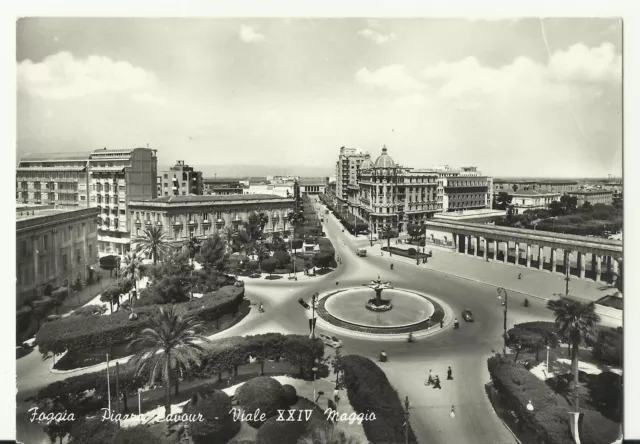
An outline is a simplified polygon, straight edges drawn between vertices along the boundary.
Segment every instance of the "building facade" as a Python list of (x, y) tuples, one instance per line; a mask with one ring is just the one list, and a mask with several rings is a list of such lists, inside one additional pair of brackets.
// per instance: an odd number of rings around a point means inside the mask
[(92, 266), (98, 262), (97, 232), (95, 220), (98, 214), (98, 208), (53, 208), (49, 205), (42, 208), (32, 205), (17, 207), (16, 213), (16, 294), (18, 305), (43, 295), (49, 295), (54, 287), (67, 286), (79, 280), (84, 282), (92, 272)]
[(86, 154), (78, 153), (52, 153), (46, 156), (26, 156), (21, 159), (16, 171), (16, 201), (25, 204), (52, 204), (68, 207), (89, 207), (88, 161), (90, 156), (88, 152)]
[(238, 179), (228, 178), (229, 179), (221, 178), (203, 178), (203, 194), (208, 195), (228, 195), (243, 194), (244, 186)]
[(373, 233), (377, 233), (385, 225), (390, 225), (394, 227), (400, 232), (405, 232), (408, 224), (416, 224), (429, 218), (439, 211), (437, 203), (438, 174), (428, 170), (414, 170), (397, 165), (389, 155), (385, 145), (380, 156), (372, 163), (368, 155), (359, 167), (358, 179), (359, 184), (355, 214), (368, 221), (370, 229)]
[(106, 149), (91, 152), (89, 163), (90, 205), (99, 209), (99, 214), (96, 220), (98, 225), (98, 245), (99, 253), (103, 255), (113, 254), (122, 255), (130, 251), (131, 233), (129, 228), (130, 212), (128, 205), (131, 200), (153, 199), (157, 197), (157, 160), (156, 151), (148, 148), (138, 148), (122, 150), (110, 150)]
[(493, 179), (480, 173), (476, 167), (463, 167), (455, 169), (449, 166), (435, 167), (439, 178), (438, 181), (438, 207), (443, 212), (467, 211), (487, 208), (491, 208), (493, 197)]
[(203, 195), (203, 180), (201, 171), (195, 171), (193, 167), (186, 165), (183, 160), (178, 160), (175, 165), (168, 170), (160, 172), (158, 176), (158, 182), (157, 195), (158, 197), (174, 195)]
[(493, 180), (495, 194), (502, 191), (503, 192), (507, 192), (531, 190), (549, 193), (557, 193), (564, 194), (573, 191), (578, 190), (579, 186), (578, 182), (573, 180), (557, 179), (540, 180), (528, 179), (496, 179)]
[(172, 242), (182, 242), (192, 237), (204, 238), (217, 232), (221, 232), (226, 227), (236, 227), (246, 220), (252, 212), (263, 213), (268, 217), (268, 221), (264, 228), (264, 233), (281, 232), (288, 228), (287, 215), (295, 208), (295, 200), (291, 198), (285, 198), (273, 195), (245, 195), (207, 196), (176, 196), (162, 197), (151, 200), (131, 201), (129, 205), (132, 216), (129, 222), (129, 228), (134, 238), (142, 233), (146, 227), (157, 227), (162, 228)]
[(512, 199), (511, 204), (514, 208), (515, 213), (519, 214), (527, 210), (536, 210), (547, 209), (551, 202), (559, 200), (561, 195), (559, 192), (547, 192), (528, 189), (529, 190), (519, 190), (515, 192), (507, 192)]
[(340, 211), (346, 210), (352, 213), (358, 204), (357, 200), (358, 190), (358, 171), (362, 163), (367, 159), (371, 160), (369, 155), (353, 148), (341, 147), (339, 157), (336, 166), (336, 190), (335, 194), (336, 200), (335, 205)]
[(589, 202), (592, 205), (598, 204), (602, 204), (611, 205), (613, 202), (613, 191), (607, 190), (597, 189), (595, 190), (584, 190), (574, 191), (566, 194), (570, 196), (577, 198), (577, 206), (582, 206), (585, 202)]
[(325, 194), (326, 192), (328, 182), (328, 178), (324, 177), (310, 177), (306, 178), (299, 178), (300, 190), (300, 194)]

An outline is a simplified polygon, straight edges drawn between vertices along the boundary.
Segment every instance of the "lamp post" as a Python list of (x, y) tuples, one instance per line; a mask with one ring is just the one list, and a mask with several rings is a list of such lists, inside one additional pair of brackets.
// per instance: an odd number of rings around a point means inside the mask
[(534, 407), (531, 402), (531, 400), (529, 400), (527, 406), (526, 404), (526, 409), (529, 411), (534, 411)]
[(316, 377), (318, 369), (317, 365), (319, 360), (315, 359), (315, 364), (312, 370), (314, 374), (314, 380), (313, 397), (316, 401), (317, 403), (316, 394), (316, 382), (317, 378)]
[(407, 397), (406, 395), (404, 404), (405, 406), (405, 421), (404, 425), (405, 429), (405, 444), (409, 444), (409, 408), (410, 408), (408, 396)]
[(316, 312), (317, 298), (319, 293), (315, 292), (312, 296), (311, 300), (311, 304), (306, 303), (302, 298), (298, 299), (298, 303), (310, 313), (309, 322), (310, 335), (310, 339), (315, 339)]
[(571, 253), (570, 251), (567, 255), (565, 270), (566, 271), (565, 276), (565, 295), (568, 295), (569, 291), (570, 271)]
[(508, 300), (508, 294), (506, 290), (502, 287), (497, 289), (498, 299), (502, 299), (502, 295), (504, 295), (504, 302), (501, 303), (504, 307), (503, 326), (503, 337), (504, 341), (503, 346), (503, 355), (506, 355), (507, 330), (507, 322)]
[(142, 388), (139, 388), (138, 391), (138, 401), (139, 415), (139, 419), (140, 423), (142, 423), (141, 408), (141, 396)]
[(546, 364), (546, 369), (548, 374), (550, 373), (549, 366), (549, 352), (550, 348), (548, 344), (546, 347), (547, 351)]

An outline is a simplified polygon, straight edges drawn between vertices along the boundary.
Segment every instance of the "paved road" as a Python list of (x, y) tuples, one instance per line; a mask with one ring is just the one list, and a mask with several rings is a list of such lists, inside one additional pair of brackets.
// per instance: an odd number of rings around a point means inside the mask
[[(273, 332), (306, 334), (308, 330), (305, 313), (296, 300), (301, 297), (308, 299), (312, 293), (350, 286), (358, 286), (378, 276), (398, 286), (432, 294), (448, 304), (458, 316), (465, 307), (470, 309), (475, 313), (476, 323), (462, 323), (459, 331), (448, 328), (437, 334), (411, 344), (401, 342), (381, 344), (375, 341), (343, 337), (343, 354), (354, 353), (376, 359), (380, 350), (384, 347), (389, 357), (389, 363), (380, 364), (401, 398), (409, 395), (412, 407), (411, 422), (420, 442), (424, 444), (453, 443), (461, 444), (514, 443), (515, 439), (495, 414), (485, 395), (484, 386), (489, 380), (486, 361), (492, 350), (500, 350), (502, 346), (502, 308), (496, 296), (495, 287), (395, 261), (395, 269), (391, 272), (388, 257), (370, 256), (363, 258), (355, 256), (355, 243), (352, 237), (344, 233), (336, 220), (331, 216), (325, 224), (325, 230), (342, 259), (342, 264), (327, 276), (311, 278), (302, 277), (297, 281), (281, 280), (246, 280), (246, 295), (253, 302), (263, 302), (267, 312), (260, 314), (255, 309), (239, 324), (213, 337), (220, 338), (229, 336)], [(54, 380), (63, 379), (70, 375), (50, 374), (35, 350), (32, 354), (18, 361), (18, 377), (19, 399)], [(533, 306), (525, 309), (521, 304), (524, 296), (512, 293), (510, 297), (508, 325), (535, 319), (551, 320), (551, 314), (540, 300), (531, 301)], [(442, 391), (425, 387), (424, 383), (429, 369), (441, 377)], [(446, 381), (446, 368), (452, 366), (454, 381)], [(452, 420), (448, 414), (455, 405), (456, 417)], [(18, 415), (25, 414), (19, 408)]]

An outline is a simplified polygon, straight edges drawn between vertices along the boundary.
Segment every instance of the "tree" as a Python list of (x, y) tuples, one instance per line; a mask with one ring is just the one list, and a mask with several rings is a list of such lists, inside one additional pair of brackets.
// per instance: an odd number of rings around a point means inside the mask
[(323, 269), (330, 267), (332, 262), (334, 261), (334, 253), (327, 251), (319, 251), (313, 255), (313, 264), (317, 267)]
[(135, 253), (128, 253), (123, 259), (121, 265), (122, 276), (126, 279), (130, 279), (133, 283), (133, 288), (135, 297), (131, 299), (131, 315), (135, 320), (134, 305), (134, 300), (137, 296), (138, 292), (138, 287), (139, 281), (143, 275), (144, 268), (140, 259)]
[(507, 212), (506, 217), (507, 221), (512, 222), (515, 214), (515, 209), (513, 205), (510, 205), (507, 210)]
[(40, 328), (41, 320), (45, 318), (51, 311), (54, 307), (55, 303), (54, 299), (48, 296), (45, 296), (39, 300), (35, 300), (30, 303), (32, 308), (32, 312), (37, 321), (37, 325), (38, 331)]
[(152, 326), (141, 331), (138, 336), (129, 343), (128, 347), (144, 346), (130, 361), (136, 369), (136, 375), (148, 373), (150, 385), (155, 381), (157, 376), (161, 374), (165, 389), (165, 416), (170, 415), (170, 377), (174, 374), (182, 376), (192, 368), (192, 364), (199, 365), (201, 362), (200, 357), (205, 351), (203, 344), (210, 343), (209, 339), (197, 333), (203, 328), (204, 324), (196, 315), (190, 314), (183, 308), (173, 306), (159, 308), (160, 315), (154, 318)]
[(321, 427), (313, 429), (308, 435), (302, 437), (298, 443), (299, 444), (358, 444), (358, 441), (352, 436), (347, 436), (344, 431), (334, 426), (335, 427)]
[[(54, 420), (44, 426), (44, 430), (50, 439), (51, 443), (55, 443), (56, 439), (59, 439), (59, 443), (62, 444), (64, 437), (70, 432), (73, 425), (73, 421), (58, 421)], [(46, 413), (52, 415), (56, 415), (58, 414), (63, 415), (67, 412), (63, 405), (56, 400), (51, 407)]]
[(249, 254), (250, 247), (252, 240), (250, 235), (244, 228), (240, 228), (234, 232), (232, 244), (234, 251), (238, 251), (245, 254)]
[(263, 260), (268, 259), (270, 256), (270, 250), (267, 244), (263, 242), (261, 242), (256, 246), (255, 251), (258, 259), (258, 263), (260, 267)]
[(226, 243), (228, 253), (229, 252), (231, 252), (232, 244), (235, 231), (236, 231), (234, 227), (230, 226), (223, 226), (218, 232), (222, 240)]
[(157, 261), (168, 254), (171, 249), (168, 238), (162, 228), (158, 227), (146, 228), (142, 236), (141, 236), (133, 240), (137, 244), (136, 253), (141, 254), (149, 255), (153, 258), (154, 265), (157, 264)]
[(304, 222), (305, 220), (304, 215), (302, 211), (297, 212), (293, 211), (292, 211), (288, 213), (287, 218), (286, 218), (288, 222), (293, 229), (293, 237), (295, 237), (295, 232), (297, 227), (301, 226)]
[(570, 196), (565, 194), (560, 197), (560, 205), (564, 214), (570, 214), (574, 213), (577, 207), (577, 196)]
[(295, 251), (302, 248), (303, 244), (303, 240), (301, 239), (295, 239), (291, 241), (291, 246), (294, 251), (293, 251), (295, 254)]
[(201, 248), (201, 240), (193, 236), (191, 236), (185, 243), (183, 246), (183, 251), (188, 254), (190, 261), (191, 269), (189, 282), (190, 292), (190, 299), (193, 299), (193, 267), (194, 269), (193, 262), (195, 257), (199, 252)]
[(385, 225), (381, 228), (381, 232), (382, 238), (386, 238), (388, 242), (388, 249), (391, 257), (390, 244), (390, 239), (393, 237), (397, 237), (398, 235), (397, 231), (395, 230), (394, 229), (391, 225), (387, 224), (388, 225)]
[(508, 205), (511, 204), (513, 198), (506, 192), (502, 191), (499, 192), (499, 193), (495, 195), (494, 200), (494, 205), (496, 209), (502, 210), (506, 210)]
[(218, 233), (214, 233), (203, 241), (199, 252), (196, 258), (202, 265), (203, 269), (208, 272), (214, 271), (223, 272), (227, 267), (229, 256), (226, 250), (224, 241)]
[(275, 270), (277, 266), (277, 261), (272, 258), (268, 258), (270, 259), (263, 260), (261, 264), (262, 271), (263, 270), (270, 274), (269, 275), (271, 278), (271, 275)]
[(110, 313), (113, 313), (113, 305), (115, 304), (120, 305), (120, 296), (129, 292), (133, 287), (133, 281), (129, 279), (125, 279), (115, 284), (111, 285), (102, 291), (99, 299), (103, 302), (109, 302), (110, 306)]
[(410, 235), (413, 240), (415, 240), (423, 236), (426, 232), (426, 226), (417, 224), (409, 224), (407, 227), (408, 234)]
[(548, 301), (547, 307), (553, 311), (556, 318), (555, 321), (560, 337), (565, 338), (570, 342), (572, 349), (572, 371), (574, 383), (574, 407), (576, 412), (578, 411), (579, 401), (579, 347), (583, 342), (591, 343), (595, 342), (597, 333), (596, 326), (600, 322), (600, 318), (595, 312), (595, 305), (593, 302), (585, 304), (575, 300), (564, 298)]
[[(623, 292), (623, 259), (619, 259), (618, 262), (618, 269), (617, 273), (614, 277), (614, 285), (617, 290), (622, 294)], [(613, 261), (617, 260), (612, 258)]]

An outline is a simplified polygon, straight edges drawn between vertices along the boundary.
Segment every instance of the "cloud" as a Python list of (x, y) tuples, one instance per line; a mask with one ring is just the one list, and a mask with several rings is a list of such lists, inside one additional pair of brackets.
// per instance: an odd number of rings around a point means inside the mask
[(251, 43), (263, 41), (265, 38), (265, 36), (257, 31), (254, 27), (247, 25), (242, 25), (239, 32), (240, 37), (243, 41)]
[(579, 43), (571, 47), (565, 51), (557, 51), (553, 53), (549, 62), (549, 68), (553, 75), (555, 75), (559, 81), (565, 81), (570, 82), (574, 81), (597, 82), (605, 81), (610, 82), (620, 83), (622, 79), (622, 56), (615, 54), (615, 49), (612, 43), (604, 43), (600, 46), (595, 48), (588, 48), (585, 44)]
[(393, 33), (387, 34), (383, 34), (370, 28), (365, 28), (365, 29), (358, 31), (358, 35), (362, 36), (379, 44), (383, 44), (387, 42), (396, 38), (396, 35)]
[(146, 93), (138, 93), (133, 95), (134, 101), (141, 103), (145, 103), (157, 105), (166, 106), (168, 103), (167, 99), (163, 97), (156, 96), (152, 94)]
[(17, 82), (19, 90), (33, 96), (54, 100), (66, 100), (107, 93), (118, 93), (129, 92), (135, 94), (149, 94), (157, 87), (158, 83), (156, 76), (152, 73), (123, 61), (113, 61), (106, 57), (93, 55), (83, 59), (76, 59), (71, 53), (61, 52), (47, 57), (41, 62), (35, 63), (27, 59), (17, 65)]
[(370, 87), (385, 89), (385, 90), (399, 92), (413, 92), (422, 90), (425, 86), (406, 73), (405, 67), (400, 65), (390, 65), (372, 72), (365, 68), (360, 69), (355, 75), (356, 81)]

